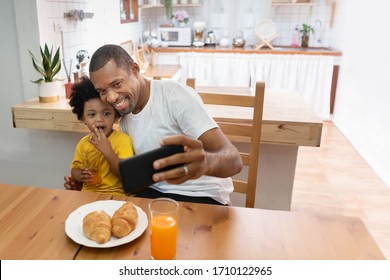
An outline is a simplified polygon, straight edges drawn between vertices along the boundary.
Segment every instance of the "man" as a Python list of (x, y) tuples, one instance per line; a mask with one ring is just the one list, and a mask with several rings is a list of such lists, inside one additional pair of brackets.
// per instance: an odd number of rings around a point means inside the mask
[(222, 204), (226, 205), (230, 204), (229, 194), (233, 191), (233, 185), (230, 177), (240, 172), (243, 164), (236, 148), (232, 145), (212, 118), (206, 111), (201, 99), (194, 90), (177, 82), (169, 80), (148, 80), (140, 74), (139, 67), (122, 47), (115, 45), (106, 45), (96, 50), (91, 59), (89, 69), (90, 78), (95, 88), (99, 93), (102, 100), (112, 105), (122, 116), (120, 123), (121, 129), (132, 137), (136, 155), (166, 145), (183, 145), (185, 152), (157, 160), (152, 164), (156, 170), (175, 164), (184, 164), (184, 166), (154, 174), (153, 179), (156, 183), (145, 191), (136, 196), (151, 197), (167, 196), (178, 200)]

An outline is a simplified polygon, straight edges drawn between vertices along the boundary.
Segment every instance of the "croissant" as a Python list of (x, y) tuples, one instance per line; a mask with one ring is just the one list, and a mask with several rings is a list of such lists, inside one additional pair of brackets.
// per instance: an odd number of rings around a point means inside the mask
[(84, 217), (83, 222), (83, 230), (86, 235), (89, 239), (93, 240), (100, 244), (107, 242), (111, 237), (111, 218), (106, 212), (102, 211), (93, 211)]
[(135, 207), (132, 202), (128, 202), (124, 204), (113, 214), (111, 222), (112, 222), (112, 227), (111, 229), (112, 235), (118, 238), (121, 238), (129, 234), (134, 229), (136, 224), (138, 220), (138, 215), (137, 211)]

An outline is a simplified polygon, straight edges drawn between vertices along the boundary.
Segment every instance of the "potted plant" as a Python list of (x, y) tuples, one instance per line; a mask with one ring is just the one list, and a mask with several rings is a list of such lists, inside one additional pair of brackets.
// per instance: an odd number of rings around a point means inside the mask
[(172, 12), (173, 8), (172, 5), (172, 3), (173, 5), (172, 0), (165, 0), (164, 6), (165, 4), (166, 15), (168, 20), (171, 20), (173, 16), (172, 17)]
[(174, 13), (173, 17), (178, 24), (179, 27), (185, 27), (189, 20), (189, 16), (187, 12), (184, 10), (179, 10)]
[(44, 102), (53, 102), (59, 100), (59, 95), (63, 90), (62, 83), (59, 81), (63, 80), (55, 78), (61, 69), (60, 48), (58, 48), (53, 57), (53, 46), (50, 50), (45, 42), (44, 50), (40, 47), (41, 60), (40, 58), (40, 62), (29, 49), (29, 53), (32, 59), (33, 67), (42, 77), (36, 80), (31, 82), (38, 84), (39, 101)]
[(302, 35), (301, 47), (308, 47), (309, 43), (309, 38), (310, 32), (314, 34), (314, 28), (309, 25), (304, 23), (299, 31), (303, 34)]

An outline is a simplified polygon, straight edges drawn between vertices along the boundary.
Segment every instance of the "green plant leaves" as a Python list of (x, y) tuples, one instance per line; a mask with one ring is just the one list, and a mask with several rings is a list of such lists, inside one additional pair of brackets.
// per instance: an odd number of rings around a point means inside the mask
[(166, 11), (166, 16), (168, 20), (172, 19), (173, 17), (172, 9), (173, 10), (172, 4), (172, 0), (165, 0), (165, 3), (164, 3)]
[(314, 28), (309, 25), (305, 23), (304, 23), (299, 31), (304, 34), (308, 35), (310, 32), (314, 33)]
[(43, 77), (37, 80), (31, 82), (34, 83), (51, 82), (61, 79), (54, 79), (55, 75), (58, 74), (61, 69), (60, 48), (57, 49), (53, 59), (52, 60), (53, 46), (50, 51), (46, 43), (44, 48), (40, 47), (41, 61), (41, 66), (33, 53), (29, 49), (29, 53), (32, 59), (33, 66), (36, 71)]

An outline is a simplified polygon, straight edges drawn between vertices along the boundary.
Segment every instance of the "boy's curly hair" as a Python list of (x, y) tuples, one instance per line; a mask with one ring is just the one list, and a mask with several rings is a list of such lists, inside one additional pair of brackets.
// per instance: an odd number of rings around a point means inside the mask
[[(70, 99), (69, 104), (72, 108), (72, 112), (77, 116), (78, 120), (83, 120), (84, 105), (86, 101), (87, 101), (91, 99), (97, 98), (101, 99), (99, 94), (95, 89), (92, 83), (88, 77), (82, 77), (80, 81), (74, 84), (73, 85), (71, 89), (72, 91)], [(119, 118), (120, 114), (115, 110), (116, 117)]]

